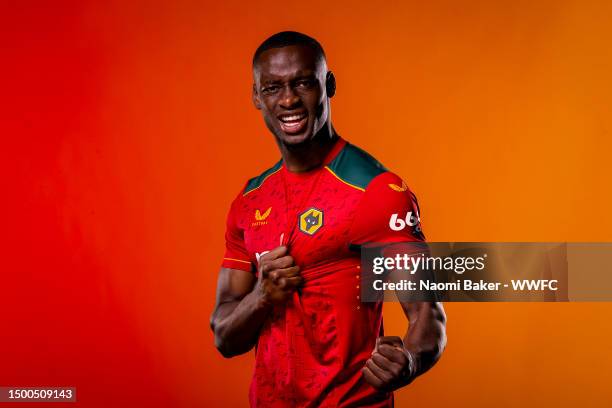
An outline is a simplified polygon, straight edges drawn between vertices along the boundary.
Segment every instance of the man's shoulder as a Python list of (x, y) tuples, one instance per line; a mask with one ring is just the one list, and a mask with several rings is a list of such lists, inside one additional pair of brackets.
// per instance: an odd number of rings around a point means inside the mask
[(258, 175), (249, 179), (246, 184), (241, 193), (244, 196), (260, 188), (265, 182), (269, 178), (280, 170), (282, 166), (282, 160), (280, 160), (269, 168), (265, 170)]
[(361, 190), (365, 190), (373, 179), (382, 174), (388, 171), (378, 160), (364, 150), (352, 144), (347, 142), (345, 146), (331, 162), (326, 166), (337, 178), (346, 183)]

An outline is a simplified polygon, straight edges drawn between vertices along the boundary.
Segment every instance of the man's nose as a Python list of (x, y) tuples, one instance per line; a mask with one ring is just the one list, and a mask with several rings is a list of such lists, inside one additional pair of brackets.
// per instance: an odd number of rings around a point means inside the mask
[(293, 107), (298, 104), (299, 104), (300, 100), (299, 96), (296, 94), (291, 86), (287, 86), (283, 88), (280, 100), (280, 106), (286, 109), (289, 109)]

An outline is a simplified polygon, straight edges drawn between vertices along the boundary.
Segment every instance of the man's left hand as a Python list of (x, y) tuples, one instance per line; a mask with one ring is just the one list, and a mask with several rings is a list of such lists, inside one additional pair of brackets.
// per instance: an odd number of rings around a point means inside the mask
[(396, 336), (385, 336), (377, 338), (376, 347), (371, 357), (366, 363), (362, 371), (365, 381), (377, 389), (384, 391), (393, 391), (410, 383), (415, 377), (416, 371), (415, 358), (405, 347), (401, 338)]

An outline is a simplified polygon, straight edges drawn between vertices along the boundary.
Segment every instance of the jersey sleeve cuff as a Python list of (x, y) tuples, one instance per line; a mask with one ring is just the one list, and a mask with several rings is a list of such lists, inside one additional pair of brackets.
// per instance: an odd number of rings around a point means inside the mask
[(252, 262), (235, 258), (224, 257), (221, 266), (224, 268), (243, 270), (243, 271), (250, 272), (252, 271), (253, 266)]

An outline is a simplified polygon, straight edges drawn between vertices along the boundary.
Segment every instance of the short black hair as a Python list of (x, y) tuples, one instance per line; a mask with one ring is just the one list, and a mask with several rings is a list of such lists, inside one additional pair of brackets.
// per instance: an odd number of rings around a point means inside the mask
[(325, 53), (320, 43), (315, 39), (305, 34), (293, 31), (284, 31), (275, 34), (267, 38), (255, 51), (252, 62), (254, 68), (261, 54), (266, 51), (273, 48), (280, 48), (295, 45), (302, 45), (311, 47), (315, 52), (319, 60), (325, 60), (326, 58)]

